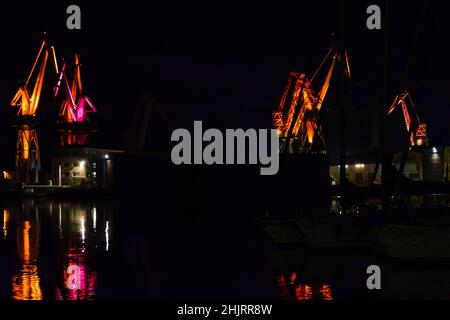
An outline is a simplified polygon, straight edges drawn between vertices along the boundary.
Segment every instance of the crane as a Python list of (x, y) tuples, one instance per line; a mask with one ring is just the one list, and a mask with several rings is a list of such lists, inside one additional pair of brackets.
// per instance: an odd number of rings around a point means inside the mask
[(398, 200), (397, 197), (400, 191), (401, 179), (404, 173), (408, 151), (428, 146), (429, 141), (427, 135), (427, 125), (421, 121), (417, 113), (416, 114), (414, 103), (410, 93), (406, 90), (401, 93), (402, 94), (397, 95), (387, 114), (389, 116), (399, 107), (401, 106), (409, 141), (405, 141), (405, 145), (402, 149), (400, 164), (397, 174), (394, 181), (394, 192), (391, 200), (393, 204)]
[(89, 141), (89, 133), (81, 124), (89, 122), (88, 113), (97, 113), (97, 110), (90, 98), (83, 94), (83, 87), (81, 77), (81, 65), (79, 61), (79, 54), (76, 53), (74, 60), (74, 73), (72, 83), (69, 83), (67, 67), (67, 63), (64, 62), (60, 72), (57, 84), (54, 89), (54, 94), (55, 98), (58, 96), (62, 85), (65, 93), (65, 97), (61, 105), (60, 112), (60, 116), (65, 127), (64, 129), (60, 130), (60, 143), (62, 146), (69, 145), (86, 145)]
[(141, 97), (137, 108), (133, 116), (130, 128), (125, 132), (125, 142), (126, 148), (130, 151), (138, 151), (142, 152), (148, 135), (147, 132), (148, 132), (152, 111), (155, 111), (161, 115), (164, 120), (168, 123), (170, 123), (169, 118), (164, 110), (159, 103), (158, 100), (150, 95), (146, 95)]
[(410, 149), (423, 147), (429, 145), (429, 140), (427, 134), (427, 125), (421, 121), (415, 109), (414, 103), (410, 93), (406, 89), (403, 93), (397, 95), (387, 114), (388, 116), (392, 114), (397, 108), (401, 107), (402, 110), (406, 128), (409, 138), (409, 145)]
[[(344, 64), (347, 77), (351, 78), (348, 56), (347, 52), (340, 53), (332, 47), (311, 80), (304, 74), (296, 72), (291, 72), (278, 109), (274, 112), (272, 120), (274, 129), (277, 129), (280, 139), (280, 152), (297, 153), (325, 152), (325, 141), (322, 128), (320, 122), (322, 107), (330, 86), (332, 76), (337, 61)], [(312, 86), (312, 83), (326, 62), (331, 56), (331, 63), (324, 82), (318, 94)]]
[(16, 146), (16, 179), (22, 182), (30, 183), (30, 172), (33, 171), (35, 175), (34, 182), (38, 183), (38, 173), (40, 169), (40, 152), (37, 132), (35, 128), (34, 121), (39, 104), (49, 57), (52, 54), (56, 74), (59, 74), (57, 61), (54, 47), (49, 45), (45, 36), (32, 68), (24, 84), (19, 89), (10, 103), (12, 107), (18, 108), (18, 136)]

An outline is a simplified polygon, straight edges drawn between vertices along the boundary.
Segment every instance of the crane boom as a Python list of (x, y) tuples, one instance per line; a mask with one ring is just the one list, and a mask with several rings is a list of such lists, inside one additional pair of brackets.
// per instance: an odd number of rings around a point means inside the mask
[[(19, 108), (18, 115), (27, 116), (35, 116), (39, 105), (48, 60), (51, 48), (51, 52), (55, 65), (55, 69), (57, 72), (58, 68), (54, 47), (49, 48), (47, 41), (44, 39), (41, 46), (32, 68), (24, 85), (20, 87), (9, 105)], [(29, 86), (37, 68), (38, 70), (32, 92), (31, 94)]]

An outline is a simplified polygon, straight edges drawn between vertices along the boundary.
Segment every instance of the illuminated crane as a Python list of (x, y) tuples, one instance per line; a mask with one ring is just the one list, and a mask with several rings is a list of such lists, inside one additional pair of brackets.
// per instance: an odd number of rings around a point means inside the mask
[[(50, 53), (53, 57), (53, 60), (56, 72), (58, 75), (58, 67), (54, 47), (48, 45), (47, 41), (44, 38), (37, 57), (24, 85), (20, 87), (10, 104), (12, 106), (18, 108), (18, 137), (16, 147), (16, 179), (21, 182), (30, 183), (30, 173), (34, 172), (34, 182), (38, 183), (38, 173), (40, 169), (40, 156), (38, 138), (34, 123), (34, 121), (39, 104), (45, 75), (48, 60)], [(34, 85), (31, 83), (34, 78)], [(32, 92), (29, 88), (32, 87)]]
[(398, 106), (401, 106), (406, 127), (407, 132), (409, 136), (410, 142), (410, 149), (415, 148), (427, 146), (429, 142), (427, 135), (427, 125), (421, 121), (418, 115), (415, 111), (414, 103), (410, 94), (408, 91), (405, 91), (401, 94), (397, 95), (387, 114), (388, 116), (393, 113)]
[[(280, 138), (280, 152), (295, 153), (325, 152), (325, 142), (320, 122), (322, 106), (328, 91), (335, 66), (337, 61), (344, 64), (347, 77), (351, 77), (347, 53), (341, 54), (337, 52), (332, 47), (310, 82), (305, 74), (295, 72), (291, 72), (281, 101), (277, 111), (273, 113), (273, 127), (278, 130)], [(331, 57), (331, 64), (324, 82), (318, 94), (313, 88), (311, 83), (319, 72), (325, 63)]]
[(60, 111), (60, 116), (63, 121), (64, 127), (60, 132), (60, 142), (62, 146), (69, 145), (85, 145), (89, 143), (89, 134), (91, 130), (82, 124), (89, 123), (88, 113), (95, 113), (98, 111), (89, 98), (83, 94), (83, 88), (81, 78), (81, 66), (79, 62), (79, 55), (75, 53), (75, 65), (73, 79), (71, 85), (70, 85), (67, 74), (67, 66), (65, 62), (62, 66), (57, 85), (54, 89), (54, 94), (57, 98), (61, 85), (64, 87), (65, 97), (62, 103)]

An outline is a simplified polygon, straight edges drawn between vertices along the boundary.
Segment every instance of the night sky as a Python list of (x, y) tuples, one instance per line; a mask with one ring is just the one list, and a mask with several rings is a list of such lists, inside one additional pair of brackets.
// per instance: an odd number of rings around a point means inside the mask
[[(206, 127), (234, 128), (270, 128), (271, 113), (278, 105), (290, 71), (313, 74), (331, 45), (331, 34), (340, 30), (339, 1), (274, 1), (263, 3), (259, 1), (135, 1), (53, 2), (47, 1), (1, 3), (0, 22), (2, 49), (0, 64), (0, 167), (11, 167), (14, 159), (15, 132), (11, 125), (9, 102), (29, 72), (45, 31), (59, 58), (71, 59), (75, 51), (82, 53), (82, 74), (86, 93), (99, 109), (97, 142), (104, 146), (121, 147), (123, 133), (128, 127), (140, 96), (149, 95), (156, 97), (169, 116), (172, 127), (192, 127), (192, 120), (203, 120)], [(414, 97), (420, 117), (429, 125), (429, 136), (434, 144), (450, 143), (449, 68), (447, 45), (450, 22), (450, 5), (448, 1), (391, 1), (388, 103), (402, 90), (408, 88)], [(389, 106), (380, 106), (383, 74), (383, 31), (371, 31), (366, 28), (366, 8), (372, 3), (384, 8), (384, 1), (349, 1), (347, 5), (345, 37), (353, 75), (348, 106), (349, 154), (371, 147), (375, 109), (381, 107), (387, 110)], [(54, 83), (53, 76), (49, 76), (44, 87), (45, 93), (39, 111), (41, 144), (45, 153), (57, 140), (51, 124), (60, 105), (49, 97)], [(338, 146), (338, 114), (336, 100), (338, 84), (332, 80), (332, 88), (325, 104), (327, 110), (324, 120), (331, 155), (335, 157)], [(66, 7), (71, 4), (79, 4), (82, 10), (82, 31), (66, 30)], [(387, 135), (392, 138), (391, 147), (395, 148), (405, 126), (398, 114), (387, 119)], [(171, 130), (162, 130), (163, 120), (155, 116), (151, 123), (150, 138), (167, 142)]]

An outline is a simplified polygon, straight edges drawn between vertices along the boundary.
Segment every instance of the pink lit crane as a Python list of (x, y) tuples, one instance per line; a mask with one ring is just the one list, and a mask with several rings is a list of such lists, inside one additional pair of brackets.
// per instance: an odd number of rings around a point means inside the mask
[(60, 115), (66, 128), (61, 130), (60, 141), (62, 146), (71, 145), (85, 145), (89, 143), (89, 135), (91, 130), (84, 130), (88, 128), (83, 124), (89, 123), (88, 112), (97, 113), (97, 109), (88, 97), (83, 94), (83, 88), (81, 78), (81, 66), (79, 62), (79, 55), (75, 53), (75, 66), (72, 84), (69, 83), (67, 72), (67, 65), (64, 61), (59, 77), (58, 82), (54, 89), (54, 94), (57, 98), (62, 84), (63, 88), (64, 86), (65, 97), (62, 103), (60, 111)]
[(81, 66), (79, 62), (79, 55), (75, 53), (75, 71), (72, 83), (72, 86), (70, 86), (66, 70), (66, 63), (63, 64), (60, 74), (57, 86), (55, 88), (55, 98), (58, 95), (61, 84), (64, 84), (66, 95), (66, 97), (62, 103), (60, 115), (63, 117), (65, 122), (70, 123), (76, 122), (78, 123), (82, 123), (89, 120), (87, 116), (87, 112), (97, 112), (97, 110), (89, 98), (83, 94), (83, 89), (81, 79)]

